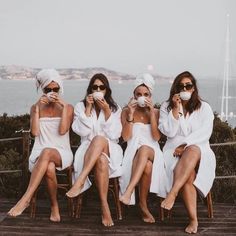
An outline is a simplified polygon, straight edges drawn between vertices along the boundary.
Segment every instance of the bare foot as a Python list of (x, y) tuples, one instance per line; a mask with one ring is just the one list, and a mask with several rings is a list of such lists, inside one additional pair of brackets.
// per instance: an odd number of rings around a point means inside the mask
[(72, 187), (66, 194), (67, 197), (72, 198), (73, 198), (79, 195), (84, 185), (84, 184), (79, 183), (81, 182), (76, 182)]
[(105, 227), (109, 227), (114, 226), (114, 225), (111, 215), (110, 210), (108, 204), (109, 203), (105, 203), (101, 205), (102, 217), (102, 223)]
[(176, 197), (177, 195), (171, 192), (170, 192), (164, 200), (162, 201), (161, 206), (163, 208), (169, 210), (172, 208), (175, 202)]
[(190, 220), (189, 225), (185, 228), (185, 232), (190, 234), (194, 234), (197, 233), (198, 225), (198, 221), (196, 220)]
[(129, 205), (131, 198), (131, 194), (128, 194), (126, 191), (122, 196), (121, 195), (119, 199), (123, 204), (128, 205)]
[(29, 201), (27, 201), (20, 199), (22, 200), (18, 201), (16, 205), (12, 208), (10, 210), (7, 214), (10, 216), (15, 217), (16, 217), (22, 214), (25, 209), (29, 206)]
[(142, 206), (144, 205), (139, 204), (142, 215), (142, 218), (144, 222), (149, 223), (155, 223), (155, 219), (148, 209), (147, 206)]
[(59, 208), (57, 204), (56, 206), (52, 206), (51, 209), (50, 221), (55, 222), (60, 222), (61, 219), (60, 218)]

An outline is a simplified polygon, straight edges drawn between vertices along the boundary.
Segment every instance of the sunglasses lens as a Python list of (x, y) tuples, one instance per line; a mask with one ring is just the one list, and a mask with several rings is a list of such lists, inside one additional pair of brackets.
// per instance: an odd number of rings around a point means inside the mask
[(92, 90), (97, 90), (99, 88), (101, 90), (105, 90), (106, 89), (105, 85), (99, 85), (101, 86), (95, 85), (93, 85), (92, 88)]
[(101, 85), (100, 88), (100, 90), (105, 90), (107, 88), (103, 85)]
[(44, 93), (46, 93), (46, 94), (50, 92), (57, 92), (55, 93), (59, 92), (59, 89), (61, 88), (56, 87), (54, 88), (46, 88), (44, 89)]
[(191, 90), (193, 87), (193, 85), (192, 84), (188, 84), (185, 86), (187, 90)]
[(183, 89), (186, 88), (186, 90), (191, 90), (193, 88), (193, 84), (189, 84), (185, 85), (184, 84), (180, 84), (178, 87), (179, 92), (180, 91), (181, 91), (185, 90)]

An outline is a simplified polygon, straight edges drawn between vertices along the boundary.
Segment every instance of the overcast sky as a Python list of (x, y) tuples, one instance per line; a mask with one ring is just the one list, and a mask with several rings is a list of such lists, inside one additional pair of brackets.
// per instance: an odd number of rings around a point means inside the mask
[(222, 73), (224, 60), (226, 21), (226, 14), (230, 13), (230, 22), (232, 43), (231, 44), (231, 62), (233, 71), (235, 75), (236, 47), (236, 0), (92, 0), (0, 0), (0, 65), (20, 65), (34, 67), (45, 67), (66, 68), (103, 67), (125, 73), (136, 74), (146, 71), (148, 67), (154, 73), (173, 76), (185, 70), (189, 70), (197, 75), (206, 76), (217, 76)]

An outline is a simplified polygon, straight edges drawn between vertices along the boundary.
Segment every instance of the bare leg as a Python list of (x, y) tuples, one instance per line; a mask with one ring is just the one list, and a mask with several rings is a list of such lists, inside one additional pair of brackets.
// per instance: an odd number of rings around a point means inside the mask
[(95, 137), (94, 137), (89, 146), (85, 154), (85, 158), (84, 165), (82, 171), (76, 181), (72, 187), (66, 194), (67, 196), (71, 198), (75, 197), (79, 195), (81, 190), (82, 189), (88, 175), (95, 165), (99, 157), (101, 156), (102, 152), (103, 152), (107, 153), (108, 147), (108, 143), (106, 139), (102, 136), (97, 136)]
[(139, 205), (142, 212), (142, 217), (144, 222), (151, 223), (155, 223), (155, 219), (154, 218), (150, 212), (147, 206), (147, 199), (151, 182), (152, 166), (152, 162), (148, 160), (142, 176), (140, 180), (139, 189), (139, 194), (140, 198)]
[(200, 160), (200, 156), (201, 156), (200, 150), (197, 146), (193, 145), (186, 148), (181, 157), (175, 168), (174, 173), (174, 182), (173, 186), (171, 190), (168, 194), (165, 200), (161, 203), (161, 207), (169, 210), (173, 207), (175, 200), (176, 197), (179, 191), (187, 181), (190, 177), (192, 173), (195, 169)]
[(57, 184), (56, 171), (55, 164), (52, 162), (50, 162), (45, 176), (46, 178), (48, 190), (49, 195), (51, 203), (51, 211), (50, 220), (54, 222), (60, 222), (60, 216), (58, 203), (57, 198)]
[(136, 159), (137, 157), (137, 163), (135, 163), (135, 168), (132, 169), (132, 176), (129, 184), (124, 194), (120, 197), (120, 201), (125, 204), (128, 205), (130, 202), (131, 196), (133, 192), (135, 187), (139, 181), (143, 173), (146, 166), (148, 160), (153, 161), (154, 157), (154, 153), (153, 149), (147, 146), (144, 145), (140, 147), (135, 157)]
[(97, 161), (95, 167), (95, 179), (96, 183), (100, 198), (101, 204), (102, 220), (102, 224), (105, 226), (113, 226), (114, 224), (111, 215), (109, 207), (107, 200), (108, 189), (109, 181), (109, 170), (108, 161), (106, 157), (102, 155), (101, 155)]
[(195, 170), (191, 175), (187, 182), (185, 184), (182, 189), (182, 196), (188, 213), (189, 219), (189, 225), (186, 227), (185, 232), (190, 233), (197, 233), (198, 224), (197, 213), (197, 193), (193, 183), (196, 176)]
[(14, 216), (15, 217), (21, 214), (29, 204), (32, 197), (35, 191), (39, 185), (41, 181), (47, 170), (49, 162), (54, 162), (56, 166), (60, 167), (61, 165), (61, 159), (60, 155), (56, 149), (49, 148), (45, 148), (42, 152), (38, 159), (38, 160), (31, 174), (30, 181), (27, 189), (25, 193), (22, 197), (17, 203), (8, 213), (10, 216)]

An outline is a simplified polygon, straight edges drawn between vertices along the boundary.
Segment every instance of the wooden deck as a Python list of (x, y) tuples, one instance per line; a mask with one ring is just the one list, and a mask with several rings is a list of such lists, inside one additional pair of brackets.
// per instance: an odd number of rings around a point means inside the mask
[[(188, 221), (187, 220), (186, 213), (182, 203), (178, 202), (174, 208), (173, 214), (171, 219), (167, 219), (163, 222), (158, 221), (158, 207), (159, 203), (158, 199), (153, 197), (150, 204), (150, 208), (153, 214), (157, 219), (156, 224), (146, 224), (141, 221), (139, 211), (136, 206), (124, 208), (124, 214), (122, 222), (114, 219), (115, 226), (108, 228), (103, 227), (101, 224), (99, 203), (97, 199), (88, 198), (86, 206), (83, 205), (81, 217), (80, 219), (73, 219), (67, 216), (66, 199), (62, 199), (59, 201), (61, 210), (62, 221), (59, 223), (51, 223), (49, 220), (49, 215), (50, 209), (48, 199), (38, 200), (36, 218), (32, 220), (29, 216), (29, 211), (27, 210), (20, 216), (16, 218), (7, 217), (6, 212), (12, 207), (16, 200), (0, 199), (0, 235), (84, 235), (136, 235), (134, 236), (143, 235), (141, 236), (150, 235), (172, 235), (176, 236), (181, 235), (188, 235), (184, 233), (184, 229)], [(199, 227), (198, 235), (224, 235), (231, 236), (236, 235), (236, 205), (228, 204), (219, 204), (214, 203), (214, 218), (212, 219), (207, 218), (207, 207), (200, 201), (198, 205)], [(111, 203), (111, 211), (115, 219), (115, 210), (113, 205)]]

